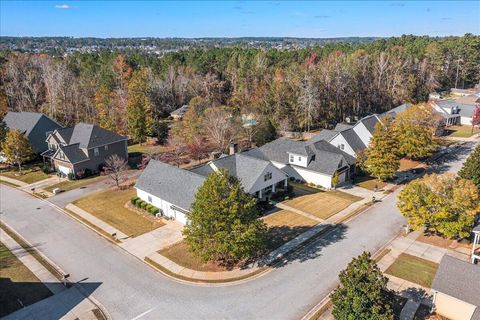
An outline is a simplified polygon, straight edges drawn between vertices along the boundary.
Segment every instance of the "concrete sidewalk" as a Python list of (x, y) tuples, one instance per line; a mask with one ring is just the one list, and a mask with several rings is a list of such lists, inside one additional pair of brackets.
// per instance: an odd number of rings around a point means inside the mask
[(7, 233), (2, 230), (0, 233), (0, 241), (29, 269), (54, 295), (42, 300), (14, 312), (1, 319), (9, 320), (26, 319), (46, 320), (55, 319), (65, 319), (72, 320), (76, 319), (83, 320), (97, 319), (93, 312), (98, 307), (88, 299), (74, 286), (68, 289), (49, 271), (11, 237)]
[(28, 185), (27, 183), (23, 182), (22, 181), (7, 177), (0, 175), (0, 180), (2, 180), (15, 185), (20, 187), (24, 187)]

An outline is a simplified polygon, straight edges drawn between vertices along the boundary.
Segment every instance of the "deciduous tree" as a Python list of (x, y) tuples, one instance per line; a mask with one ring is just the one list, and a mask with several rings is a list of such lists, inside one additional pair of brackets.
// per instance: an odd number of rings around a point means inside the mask
[(207, 261), (214, 261), (229, 265), (236, 263), (241, 260), (246, 260), (254, 257), (264, 248), (266, 227), (262, 221), (258, 219), (258, 213), (255, 199), (244, 191), (238, 179), (229, 175), (226, 170), (222, 169), (209, 175), (202, 186), (197, 191), (189, 218), (190, 222), (184, 229), (185, 240), (194, 254)]
[(474, 216), (480, 208), (480, 196), (477, 188), (470, 180), (458, 179), (452, 174), (432, 174), (420, 179), (414, 180), (405, 187), (398, 196), (398, 206), (402, 214), (407, 218), (410, 225), (413, 229), (424, 229), (442, 234), (450, 238), (460, 237), (460, 238), (469, 236), (474, 223)]
[(346, 269), (339, 273), (340, 284), (331, 295), (333, 306), (333, 315), (335, 319), (342, 320), (393, 320), (392, 296), (387, 287), (388, 278), (386, 278), (375, 263), (371, 258), (370, 253), (364, 252), (363, 254), (353, 259), (348, 265)]
[(5, 139), (2, 144), (2, 151), (8, 163), (14, 165), (18, 165), (19, 171), (21, 175), (22, 166), (23, 163), (31, 159), (33, 155), (33, 152), (30, 144), (28, 140), (23, 133), (19, 130), (9, 130), (7, 134)]
[(373, 176), (382, 180), (388, 179), (393, 177), (399, 168), (400, 162), (398, 147), (398, 140), (395, 133), (392, 120), (385, 118), (382, 123), (377, 123), (374, 130), (369, 146), (366, 153), (365, 169)]
[(126, 176), (125, 172), (128, 167), (127, 161), (123, 158), (115, 154), (113, 154), (106, 159), (104, 165), (103, 169), (105, 174), (109, 176), (111, 180), (115, 183), (116, 187), (119, 188), (121, 182), (126, 180)]

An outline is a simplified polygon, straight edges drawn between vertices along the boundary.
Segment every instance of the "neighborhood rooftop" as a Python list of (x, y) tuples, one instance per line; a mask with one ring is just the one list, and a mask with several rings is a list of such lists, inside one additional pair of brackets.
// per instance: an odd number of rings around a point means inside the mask
[(121, 140), (128, 139), (124, 136), (122, 136), (113, 132), (92, 124), (79, 123), (69, 130), (63, 130), (59, 132), (62, 136), (67, 138), (66, 143), (69, 144), (77, 144), (78, 142), (80, 148), (84, 148), (88, 149), (112, 143)]

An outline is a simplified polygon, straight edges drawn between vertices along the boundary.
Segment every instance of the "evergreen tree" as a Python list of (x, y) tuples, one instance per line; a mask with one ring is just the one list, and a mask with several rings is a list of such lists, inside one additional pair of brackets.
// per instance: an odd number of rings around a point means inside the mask
[(186, 225), (184, 231), (185, 241), (191, 247), (192, 252), (206, 261), (214, 261), (229, 265), (233, 264), (239, 261), (255, 257), (264, 247), (266, 227), (262, 221), (258, 219), (256, 200), (243, 190), (238, 179), (229, 175), (226, 170), (222, 169), (220, 171), (211, 173), (196, 193), (195, 198), (189, 218), (190, 223)]
[(480, 145), (478, 145), (470, 155), (467, 159), (463, 165), (462, 169), (459, 171), (458, 175), (462, 178), (471, 180), (474, 184), (480, 187)]
[(30, 144), (28, 140), (23, 133), (19, 130), (8, 130), (6, 137), (2, 144), (2, 149), (3, 153), (6, 158), (8, 163), (14, 165), (18, 165), (19, 171), (21, 174), (21, 165), (32, 158), (33, 152)]
[(0, 118), (0, 153), (2, 150), (2, 146), (3, 142), (6, 138), (8, 131), (8, 126), (7, 128), (6, 124), (3, 119)]
[(340, 284), (331, 295), (333, 306), (333, 315), (336, 320), (382, 320), (393, 319), (392, 302), (392, 298), (387, 286), (388, 279), (383, 274), (375, 263), (371, 258), (370, 253), (365, 252), (351, 261), (345, 270), (341, 271), (339, 275)]
[(398, 148), (398, 141), (390, 119), (386, 118), (383, 122), (376, 125), (368, 148), (366, 154), (365, 168), (371, 175), (379, 179), (383, 180), (391, 178), (394, 176), (400, 165), (400, 160)]
[(128, 92), (129, 96), (127, 105), (128, 121), (129, 132), (133, 140), (138, 143), (144, 142), (149, 134), (152, 127), (153, 120), (151, 114), (151, 106), (149, 96), (150, 87), (146, 70), (142, 69), (134, 72), (128, 85)]

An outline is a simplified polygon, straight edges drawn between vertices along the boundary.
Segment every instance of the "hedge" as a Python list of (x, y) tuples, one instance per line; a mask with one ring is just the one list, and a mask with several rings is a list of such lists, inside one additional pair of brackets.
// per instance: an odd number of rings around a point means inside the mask
[(160, 212), (160, 210), (156, 207), (150, 204), (135, 196), (131, 198), (131, 203), (137, 207), (146, 211), (154, 215)]

